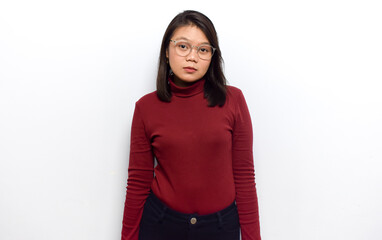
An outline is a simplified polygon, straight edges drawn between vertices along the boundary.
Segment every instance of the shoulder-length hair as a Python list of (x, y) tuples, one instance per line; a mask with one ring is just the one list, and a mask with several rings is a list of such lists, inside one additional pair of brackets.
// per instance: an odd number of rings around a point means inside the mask
[(157, 79), (157, 94), (160, 100), (170, 103), (172, 94), (168, 83), (168, 79), (170, 72), (170, 67), (166, 56), (166, 52), (169, 46), (171, 37), (173, 36), (175, 30), (180, 27), (193, 25), (199, 28), (205, 35), (212, 46), (216, 48), (209, 67), (204, 77), (205, 81), (204, 88), (204, 96), (208, 102), (208, 106), (217, 106), (215, 105), (223, 106), (226, 99), (226, 80), (222, 68), (223, 58), (222, 60), (221, 52), (219, 47), (217, 34), (214, 26), (211, 20), (203, 14), (196, 11), (188, 10), (179, 14), (171, 21), (166, 30), (163, 37), (160, 52)]

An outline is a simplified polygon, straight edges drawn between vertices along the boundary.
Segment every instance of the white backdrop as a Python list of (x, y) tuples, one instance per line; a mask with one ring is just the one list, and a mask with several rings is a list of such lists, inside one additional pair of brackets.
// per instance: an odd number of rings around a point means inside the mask
[(256, 175), (259, 199), (262, 237), (267, 240), (377, 240), (382, 239), (382, 173), (382, 126), (381, 68), (382, 62), (381, 7), (374, 1), (343, 1), (337, 0), (305, 1), (292, 0), (248, 1), (160, 1), (84, 0), (52, 1), (2, 0), (0, 4), (0, 240), (100, 240), (119, 239), (120, 235), (126, 184), (131, 120), (135, 101), (145, 94), (155, 89), (155, 78), (160, 42), (169, 21), (178, 13), (186, 9), (199, 10), (211, 18), (218, 32), (225, 63), (225, 72), (230, 84), (242, 88), (251, 112), (254, 130), (254, 144)]

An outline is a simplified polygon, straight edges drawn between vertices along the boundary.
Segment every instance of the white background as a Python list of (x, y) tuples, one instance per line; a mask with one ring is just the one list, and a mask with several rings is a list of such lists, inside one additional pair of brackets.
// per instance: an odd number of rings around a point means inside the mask
[(264, 240), (382, 240), (382, 163), (382, 87), (381, 8), (376, 1), (342, 1), (338, 0), (302, 1), (295, 0), (247, 1), (163, 1), (81, 0), (55, 1), (1, 0), (0, 8), (0, 240), (107, 240), (120, 238), (127, 173), (131, 120), (135, 101), (145, 94), (154, 90), (158, 55), (162, 36), (170, 20), (185, 8), (199, 10), (211, 18), (217, 29), (225, 63), (225, 72), (230, 84), (242, 89), (250, 109), (253, 123), (256, 176), (259, 199), (262, 236)]

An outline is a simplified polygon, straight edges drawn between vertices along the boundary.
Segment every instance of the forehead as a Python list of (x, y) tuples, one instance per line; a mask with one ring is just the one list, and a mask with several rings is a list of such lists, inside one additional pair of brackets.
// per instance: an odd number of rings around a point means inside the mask
[(201, 29), (197, 27), (192, 25), (187, 25), (189, 26), (183, 26), (176, 29), (173, 34), (172, 39), (175, 40), (184, 40), (188, 41), (192, 43), (198, 44), (209, 43), (208, 39), (207, 38)]

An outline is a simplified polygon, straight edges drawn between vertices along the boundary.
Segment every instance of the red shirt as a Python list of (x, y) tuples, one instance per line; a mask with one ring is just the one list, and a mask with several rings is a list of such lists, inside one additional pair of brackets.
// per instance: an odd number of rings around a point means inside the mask
[[(254, 176), (252, 126), (249, 112), (243, 94), (238, 88), (227, 86), (227, 98), (224, 106), (208, 107), (203, 91), (204, 87), (204, 80), (199, 81), (188, 87), (178, 87), (170, 80), (172, 95), (171, 102), (164, 102), (159, 100), (155, 91), (146, 95), (136, 102), (135, 110), (132, 123), (130, 155), (126, 198), (122, 234), (122, 240), (138, 240), (139, 226), (145, 201), (151, 188), (156, 196), (169, 207), (179, 212), (186, 213), (209, 214), (223, 209), (236, 200), (240, 221), (242, 240), (260, 240), (258, 206)], [(157, 165), (154, 169), (154, 156), (157, 160)]]

